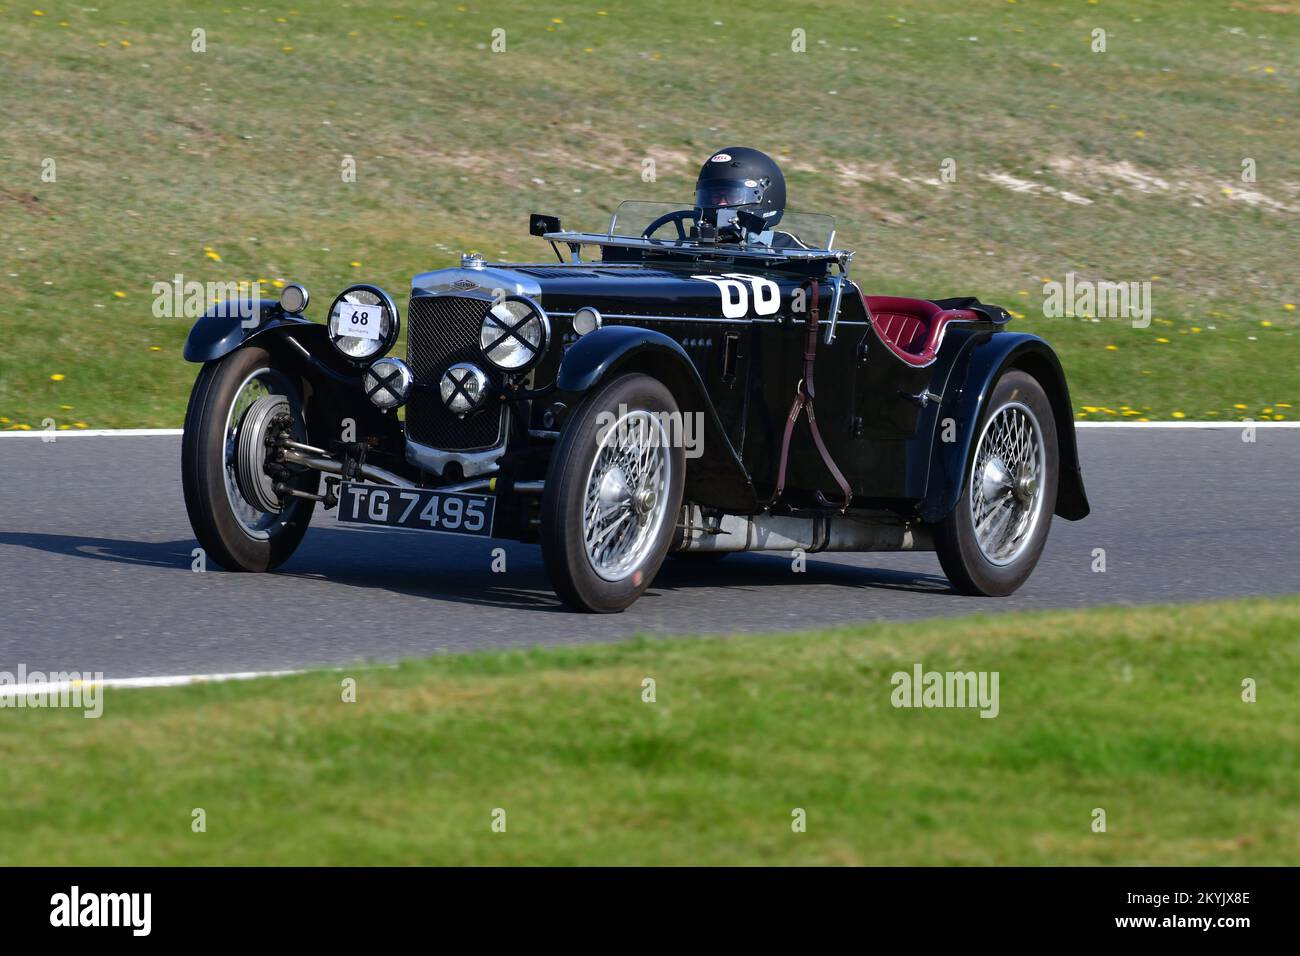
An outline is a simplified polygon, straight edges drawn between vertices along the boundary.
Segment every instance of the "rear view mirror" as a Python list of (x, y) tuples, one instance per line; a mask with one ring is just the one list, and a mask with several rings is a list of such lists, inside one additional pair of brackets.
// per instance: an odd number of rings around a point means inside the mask
[(561, 220), (557, 217), (534, 213), (530, 215), (529, 228), (530, 234), (537, 236), (543, 236), (547, 234), (561, 231)]

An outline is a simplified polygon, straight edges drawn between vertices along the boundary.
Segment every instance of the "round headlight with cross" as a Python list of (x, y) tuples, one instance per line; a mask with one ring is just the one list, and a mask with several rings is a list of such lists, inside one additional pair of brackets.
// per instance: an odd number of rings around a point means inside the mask
[(346, 358), (355, 362), (369, 361), (387, 353), (396, 341), (400, 328), (400, 320), (397, 309), (389, 295), (377, 286), (367, 285), (355, 285), (344, 290), (332, 303), (328, 318), (328, 333), (333, 346)]
[(440, 380), (439, 389), (443, 401), (452, 413), (462, 418), (483, 404), (488, 397), (489, 385), (487, 377), (481, 369), (471, 363), (458, 363), (449, 367)]
[(549, 320), (544, 311), (534, 301), (522, 296), (508, 296), (491, 306), (481, 324), (480, 343), (485, 358), (502, 371), (516, 373), (525, 371), (538, 361), (546, 349), (550, 333)]
[(368, 368), (363, 377), (363, 387), (368, 398), (378, 409), (385, 410), (396, 408), (406, 402), (415, 378), (408, 365), (400, 359), (391, 356), (379, 359)]

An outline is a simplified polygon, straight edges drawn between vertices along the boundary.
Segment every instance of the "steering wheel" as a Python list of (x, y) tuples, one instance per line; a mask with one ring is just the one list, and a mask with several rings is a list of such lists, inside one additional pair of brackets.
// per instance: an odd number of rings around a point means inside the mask
[(696, 213), (694, 209), (683, 209), (664, 214), (654, 220), (642, 233), (642, 238), (649, 238), (658, 230), (670, 222), (674, 224), (676, 228), (678, 241), (686, 241), (688, 236), (683, 224), (685, 220), (696, 221)]

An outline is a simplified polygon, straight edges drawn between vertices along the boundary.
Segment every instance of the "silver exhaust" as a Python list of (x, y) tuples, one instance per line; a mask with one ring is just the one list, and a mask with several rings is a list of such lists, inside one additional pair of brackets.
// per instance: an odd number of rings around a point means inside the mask
[(934, 551), (933, 530), (916, 522), (910, 522), (890, 512), (854, 512), (811, 517), (781, 516), (771, 514), (706, 516), (698, 506), (688, 505), (683, 510), (679, 525), (677, 551), (763, 551), (788, 552), (798, 549), (805, 552)]

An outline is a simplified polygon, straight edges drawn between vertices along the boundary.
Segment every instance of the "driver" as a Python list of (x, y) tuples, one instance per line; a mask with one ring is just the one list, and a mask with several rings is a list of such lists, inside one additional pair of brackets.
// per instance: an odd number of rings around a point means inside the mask
[[(695, 203), (697, 223), (715, 226), (722, 242), (739, 242), (742, 238), (775, 248), (795, 246), (804, 247), (803, 243), (789, 233), (775, 232), (774, 227), (781, 221), (786, 201), (786, 188), (783, 174), (774, 160), (760, 151), (746, 147), (727, 147), (713, 154), (703, 165), (697, 179)], [(736, 216), (742, 211), (762, 219), (762, 228), (747, 228)]]

